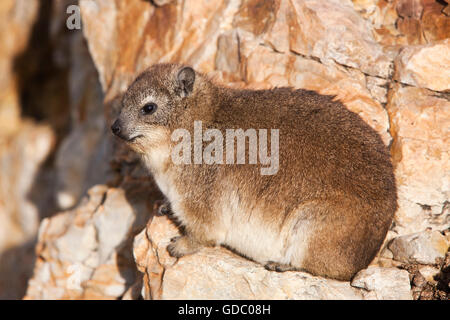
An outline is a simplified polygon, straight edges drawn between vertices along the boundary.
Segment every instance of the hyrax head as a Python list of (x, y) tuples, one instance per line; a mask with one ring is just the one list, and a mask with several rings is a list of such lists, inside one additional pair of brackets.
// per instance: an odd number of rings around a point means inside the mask
[(183, 109), (194, 92), (196, 73), (191, 67), (172, 64), (158, 64), (151, 67), (138, 76), (125, 93), (122, 100), (122, 108), (118, 117), (111, 127), (112, 132), (118, 137), (126, 142), (137, 151), (144, 151), (144, 146), (157, 145), (164, 139), (169, 128)]

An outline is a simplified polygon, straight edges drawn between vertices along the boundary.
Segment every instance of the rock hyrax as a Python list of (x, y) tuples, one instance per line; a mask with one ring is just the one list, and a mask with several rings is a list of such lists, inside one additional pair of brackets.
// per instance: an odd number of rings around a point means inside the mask
[[(174, 218), (179, 221), (183, 236), (174, 238), (168, 248), (171, 255), (179, 257), (196, 252), (203, 246), (222, 245), (264, 265), (267, 269), (279, 271), (304, 270), (316, 275), (347, 280), (371, 262), (383, 241), (397, 207), (396, 185), (388, 150), (377, 133), (358, 116), (332, 97), (301, 89), (279, 88), (268, 90), (244, 90), (228, 88), (214, 84), (210, 79), (187, 66), (172, 64), (158, 64), (149, 68), (135, 80), (124, 95), (122, 109), (112, 128), (113, 132), (141, 155), (144, 163), (151, 172), (157, 184), (169, 201)], [(226, 159), (228, 152), (239, 154), (237, 139), (231, 143), (225, 138), (229, 129), (243, 129), (247, 136), (244, 140), (246, 161), (242, 164), (210, 161), (201, 158), (201, 151), (214, 139), (195, 136), (195, 126), (200, 123), (203, 131), (212, 129), (216, 139), (222, 133), (226, 142), (222, 150), (217, 148), (210, 154)], [(268, 168), (268, 163), (251, 163), (251, 133), (265, 131), (267, 136), (258, 136), (279, 149), (266, 148), (279, 153), (271, 172), (264, 174), (261, 168)], [(200, 148), (200, 160), (197, 151), (188, 154), (182, 164), (173, 160), (174, 148), (185, 151), (171, 134), (181, 128), (192, 137), (202, 139), (200, 145), (189, 142), (186, 147)], [(276, 133), (273, 129), (278, 129), (278, 141), (269, 139)]]

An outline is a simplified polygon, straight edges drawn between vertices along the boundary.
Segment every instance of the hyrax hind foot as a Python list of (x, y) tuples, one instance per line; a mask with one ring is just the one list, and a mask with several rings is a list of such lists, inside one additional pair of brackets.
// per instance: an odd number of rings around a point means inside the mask
[(296, 271), (297, 269), (292, 266), (288, 264), (283, 264), (271, 261), (268, 261), (264, 266), (266, 270), (280, 272), (292, 271)]
[(167, 246), (167, 249), (169, 253), (172, 257), (180, 258), (186, 255), (192, 254), (198, 251), (201, 247), (201, 245), (188, 236), (179, 236), (171, 239), (171, 243)]

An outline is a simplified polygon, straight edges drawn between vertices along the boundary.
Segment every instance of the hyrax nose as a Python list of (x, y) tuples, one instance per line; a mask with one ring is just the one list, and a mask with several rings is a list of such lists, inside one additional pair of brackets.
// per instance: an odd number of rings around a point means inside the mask
[(111, 127), (111, 129), (114, 135), (119, 136), (121, 131), (121, 126), (119, 120), (117, 119), (113, 124)]

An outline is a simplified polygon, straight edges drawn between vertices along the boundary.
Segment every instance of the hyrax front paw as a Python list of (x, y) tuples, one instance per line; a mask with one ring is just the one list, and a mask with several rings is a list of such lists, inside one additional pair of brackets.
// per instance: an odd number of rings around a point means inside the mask
[(283, 264), (271, 261), (268, 261), (264, 266), (266, 270), (280, 272), (290, 271), (294, 271), (297, 270), (293, 267), (287, 264)]
[(168, 216), (172, 214), (170, 203), (166, 200), (156, 200), (153, 205), (155, 214), (158, 216)]
[(179, 236), (171, 239), (171, 243), (167, 246), (167, 249), (169, 253), (172, 257), (180, 258), (186, 255), (192, 254), (196, 252), (200, 249), (200, 246), (195, 242), (193, 240), (186, 236)]

